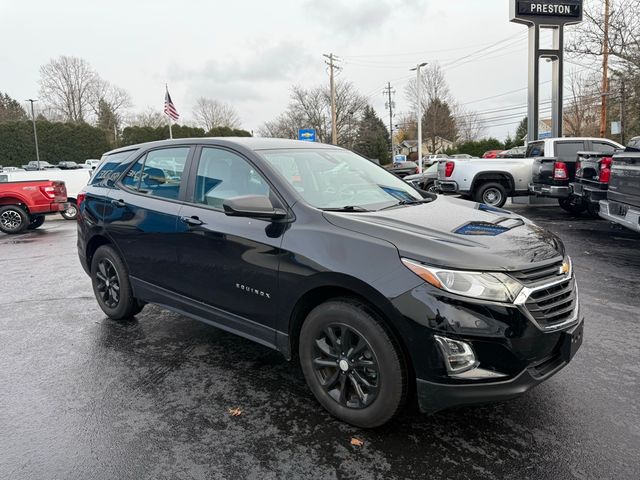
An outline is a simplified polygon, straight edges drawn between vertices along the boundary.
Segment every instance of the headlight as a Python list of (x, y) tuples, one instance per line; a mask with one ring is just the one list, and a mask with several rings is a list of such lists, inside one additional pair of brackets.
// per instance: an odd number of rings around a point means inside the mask
[(427, 266), (415, 261), (403, 258), (402, 261), (404, 265), (421, 278), (435, 287), (455, 294), (474, 298), (500, 302), (513, 302), (523, 287), (519, 282), (504, 274), (491, 272), (478, 272), (449, 270)]

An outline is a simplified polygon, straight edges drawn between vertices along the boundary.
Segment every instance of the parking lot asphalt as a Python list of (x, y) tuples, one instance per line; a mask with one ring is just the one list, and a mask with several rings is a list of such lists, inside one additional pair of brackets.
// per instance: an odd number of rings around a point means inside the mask
[[(77, 261), (75, 223), (48, 220), (41, 229), (19, 236), (0, 235), (0, 479), (189, 479), (193, 478), (292, 479), (377, 478), (638, 479), (640, 467), (640, 236), (603, 221), (569, 217), (556, 207), (513, 206), (515, 210), (560, 235), (574, 261), (580, 287), (582, 312), (586, 319), (585, 342), (573, 362), (559, 374), (518, 399), (495, 405), (461, 408), (425, 417), (414, 406), (385, 428), (370, 431), (357, 429), (333, 419), (318, 405), (307, 388), (299, 368), (271, 350), (154, 306), (148, 306), (135, 320), (119, 323), (106, 319), (94, 299), (89, 280)], [(362, 446), (351, 446), (353, 436), (365, 442)], [(230, 416), (230, 408), (240, 408), (241, 416)]]

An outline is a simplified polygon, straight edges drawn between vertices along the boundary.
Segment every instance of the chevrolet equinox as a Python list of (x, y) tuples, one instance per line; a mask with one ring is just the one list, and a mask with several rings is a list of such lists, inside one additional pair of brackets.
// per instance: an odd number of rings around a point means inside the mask
[(432, 413), (454, 406), (484, 403), (516, 397), (560, 371), (572, 358), (582, 342), (583, 320), (579, 315), (578, 290), (571, 262), (559, 238), (523, 217), (501, 209), (418, 190), (372, 162), (349, 151), (331, 145), (263, 138), (170, 140), (122, 148), (105, 154), (84, 192), (78, 198), (78, 248), (81, 265), (90, 276), (98, 304), (107, 316), (118, 321), (138, 314), (147, 303), (157, 304), (277, 350), (288, 359), (298, 358), (308, 385), (318, 402), (335, 417), (359, 427), (378, 427), (399, 413), (409, 396), (417, 399), (421, 412)]

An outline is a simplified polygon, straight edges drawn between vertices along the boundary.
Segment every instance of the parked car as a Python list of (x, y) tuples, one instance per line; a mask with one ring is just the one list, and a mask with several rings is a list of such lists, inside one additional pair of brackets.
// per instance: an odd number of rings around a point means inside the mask
[(18, 234), (27, 229), (34, 230), (45, 222), (45, 215), (61, 212), (67, 208), (66, 197), (66, 190), (64, 182), (43, 180), (14, 182), (7, 181), (7, 175), (0, 172), (0, 231), (7, 234)]
[(640, 137), (636, 137), (630, 143), (628, 148), (623, 152), (613, 155), (607, 199), (600, 201), (599, 215), (603, 218), (619, 224), (636, 232), (640, 232)]
[(80, 192), (87, 184), (92, 173), (90, 170), (80, 168), (71, 170), (59, 169), (49, 169), (42, 171), (22, 171), (4, 172), (3, 178), (7, 181), (11, 182), (22, 181), (51, 180), (64, 181), (67, 194), (67, 208), (60, 212), (61, 216), (67, 220), (75, 220), (77, 213), (77, 197)]
[(415, 162), (411, 161), (396, 163), (389, 168), (389, 171), (395, 174), (401, 178), (409, 175), (413, 175), (419, 173), (419, 167)]
[(483, 154), (482, 158), (489, 159), (493, 159), (498, 158), (499, 154), (500, 154), (504, 151), (502, 150), (489, 150)]
[(438, 165), (439, 164), (435, 163), (429, 167), (421, 174), (409, 175), (404, 177), (403, 179), (415, 187), (421, 190), (427, 191), (433, 193), (439, 192), (435, 185), (438, 175)]
[(431, 154), (427, 156), (423, 159), (423, 162), (424, 166), (430, 166), (442, 160), (450, 158), (447, 154), (443, 154), (441, 153), (439, 154)]
[(531, 180), (531, 166), (534, 159), (451, 159), (438, 163), (438, 179), (435, 187), (445, 194), (455, 194), (470, 198), (477, 202), (497, 207), (502, 207), (510, 196), (529, 196), (528, 187)]
[(592, 151), (604, 153), (611, 155), (619, 149), (623, 148), (620, 144), (607, 139), (579, 137), (581, 138), (552, 138), (530, 142), (527, 146), (526, 158), (535, 158), (532, 168), (532, 176), (529, 188), (530, 193), (540, 197), (557, 198), (561, 208), (571, 213), (578, 213), (584, 210), (584, 205), (574, 203), (576, 199), (571, 197), (570, 183), (575, 180), (577, 154), (581, 151)]
[(100, 161), (99, 159), (86, 159), (84, 163), (85, 168), (89, 168), (94, 169), (99, 165)]
[(22, 168), (25, 170), (38, 170), (55, 169), (59, 167), (53, 165), (46, 161), (30, 161), (27, 165), (23, 165)]
[(7, 166), (5, 167), (0, 167), (0, 172), (6, 173), (10, 172), (25, 171), (24, 169), (17, 167), (11, 166)]
[(58, 162), (57, 167), (58, 168), (66, 170), (80, 169), (84, 167), (83, 166), (72, 161), (61, 161), (63, 162)]
[(576, 210), (582, 209), (587, 211), (593, 217), (598, 217), (599, 201), (607, 199), (607, 194), (611, 173), (612, 155), (600, 152), (578, 152), (576, 167), (575, 181), (570, 184), (571, 187), (570, 200), (576, 204)]
[(502, 152), (498, 154), (496, 158), (525, 158), (527, 147), (525, 146), (519, 146)]
[(472, 155), (466, 154), (453, 154), (455, 155), (451, 155), (447, 158), (460, 159), (466, 159), (479, 158), (477, 157), (473, 157)]
[[(129, 318), (142, 310), (146, 302), (155, 303), (280, 351), (287, 359), (298, 358), (307, 383), (320, 404), (334, 416), (359, 427), (379, 427), (401, 411), (412, 389), (423, 412), (515, 397), (551, 377), (569, 363), (582, 343), (583, 320), (580, 316), (576, 280), (561, 240), (517, 214), (452, 198), (420, 192), (382, 168), (353, 153), (332, 145), (265, 138), (227, 139), (175, 139), (127, 147), (107, 153), (79, 200), (78, 253), (102, 311), (115, 321)], [(168, 158), (180, 166), (178, 179), (170, 179), (162, 168)]]

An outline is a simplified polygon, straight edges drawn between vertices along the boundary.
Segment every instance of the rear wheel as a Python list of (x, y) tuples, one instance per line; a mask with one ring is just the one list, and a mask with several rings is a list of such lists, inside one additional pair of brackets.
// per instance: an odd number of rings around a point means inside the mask
[(586, 210), (589, 217), (594, 218), (599, 218), (599, 204), (590, 202), (585, 202), (586, 206)]
[(110, 245), (103, 245), (97, 249), (93, 256), (91, 267), (91, 276), (94, 293), (99, 305), (105, 314), (116, 321), (129, 318), (140, 312), (145, 305), (134, 298), (126, 266), (114, 248)]
[(382, 323), (361, 303), (347, 299), (338, 299), (321, 304), (310, 313), (304, 323), (300, 335), (299, 352), (301, 365), (307, 382), (315, 397), (333, 416), (358, 427), (369, 428), (381, 426), (395, 416), (405, 403), (407, 392), (407, 371), (401, 351)]
[(43, 215), (37, 215), (39, 216), (35, 216), (31, 217), (31, 221), (27, 228), (30, 230), (33, 230), (38, 228), (43, 224), (45, 220), (45, 216)]
[(507, 202), (507, 192), (503, 184), (491, 182), (492, 183), (484, 183), (478, 187), (474, 196), (474, 200), (479, 203), (483, 203), (489, 205), (500, 208)]
[(586, 202), (581, 199), (583, 198), (573, 195), (567, 198), (558, 199), (558, 202), (561, 208), (567, 212), (576, 215), (584, 212), (587, 208)]
[(75, 220), (78, 212), (77, 207), (75, 200), (69, 200), (69, 207), (65, 210), (61, 212), (60, 213), (63, 218), (67, 220)]
[(0, 231), (1, 231), (7, 234), (17, 234), (23, 232), (30, 224), (28, 213), (21, 207), (16, 205), (8, 205), (6, 206), (0, 207)]

